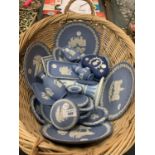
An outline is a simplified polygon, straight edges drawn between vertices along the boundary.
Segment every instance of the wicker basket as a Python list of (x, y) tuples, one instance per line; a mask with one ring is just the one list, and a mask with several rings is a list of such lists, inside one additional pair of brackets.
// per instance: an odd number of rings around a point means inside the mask
[(72, 13), (68, 11), (70, 6), (75, 0), (71, 0), (66, 7), (64, 14), (57, 15), (55, 16), (46, 18), (38, 22), (28, 29), (25, 33), (21, 35), (20, 40), (20, 73), (19, 77), (20, 93), (20, 101), (19, 106), (20, 110), (19, 115), (20, 120), (19, 123), (19, 141), (20, 147), (25, 153), (33, 155), (77, 155), (96, 155), (100, 154), (109, 155), (121, 155), (128, 151), (130, 147), (134, 144), (134, 126), (135, 128), (134, 119), (134, 111), (134, 97), (130, 106), (126, 112), (121, 118), (117, 120), (112, 122), (114, 130), (112, 135), (108, 138), (98, 143), (89, 145), (79, 146), (64, 146), (50, 141), (44, 138), (40, 133), (41, 125), (37, 122), (30, 109), (30, 105), (29, 101), (32, 94), (32, 92), (28, 87), (24, 76), (23, 65), (23, 60), (26, 49), (31, 42), (36, 41), (41, 41), (45, 43), (49, 48), (53, 48), (55, 45), (55, 37), (57, 33), (62, 27), (64, 23), (80, 20), (84, 21), (92, 25), (100, 35), (100, 41), (101, 45), (99, 54), (101, 55), (106, 54), (110, 59), (110, 65), (112, 66), (122, 61), (126, 61), (132, 65), (134, 65), (134, 44), (126, 34), (119, 28), (110, 22), (102, 19), (102, 18), (95, 16), (92, 3), (88, 0), (84, 0), (89, 3), (92, 13), (91, 15)]

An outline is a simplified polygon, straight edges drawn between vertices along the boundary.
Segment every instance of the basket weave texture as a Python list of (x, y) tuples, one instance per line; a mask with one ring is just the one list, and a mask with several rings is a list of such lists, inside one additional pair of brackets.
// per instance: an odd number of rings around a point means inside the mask
[(90, 4), (92, 13), (91, 15), (83, 14), (72, 13), (68, 11), (70, 6), (75, 0), (71, 0), (66, 7), (64, 14), (57, 15), (50, 17), (48, 17), (38, 22), (31, 27), (24, 33), (20, 37), (20, 50), (19, 55), (20, 59), (19, 78), (19, 120), (19, 141), (20, 147), (26, 154), (35, 155), (121, 155), (128, 151), (134, 143), (135, 118), (134, 111), (134, 97), (128, 109), (125, 113), (121, 118), (117, 120), (112, 122), (113, 126), (113, 134), (106, 139), (98, 143), (80, 146), (64, 146), (50, 141), (44, 138), (41, 134), (40, 130), (41, 126), (36, 120), (31, 111), (30, 106), (30, 98), (33, 93), (28, 87), (25, 79), (23, 67), (23, 61), (26, 49), (28, 45), (35, 41), (40, 41), (46, 44), (51, 49), (55, 47), (55, 36), (64, 25), (66, 23), (76, 21), (83, 21), (90, 24), (93, 28), (94, 27), (99, 34), (100, 38), (100, 48), (99, 55), (107, 55), (110, 60), (110, 65), (111, 67), (120, 62), (125, 61), (129, 63), (134, 66), (135, 57), (134, 54), (134, 44), (128, 36), (119, 28), (112, 23), (99, 17), (95, 16), (93, 6), (89, 0), (84, 0)]

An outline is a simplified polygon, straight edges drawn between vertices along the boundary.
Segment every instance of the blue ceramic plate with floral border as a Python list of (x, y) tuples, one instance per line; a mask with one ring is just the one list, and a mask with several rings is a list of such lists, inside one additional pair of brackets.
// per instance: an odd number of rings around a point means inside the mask
[(113, 120), (117, 119), (122, 116), (129, 106), (131, 102), (131, 100), (134, 94), (134, 68), (129, 64), (125, 62), (122, 62), (113, 67), (113, 68), (110, 73), (107, 77), (104, 83), (103, 91), (103, 95), (101, 98), (101, 106), (103, 106), (108, 109), (109, 115), (109, 120)]
[(96, 142), (104, 139), (112, 134), (112, 126), (109, 122), (105, 122), (105, 123), (95, 126), (90, 127), (82, 125), (78, 125), (74, 128), (68, 131), (57, 130), (53, 125), (49, 124), (43, 126), (42, 130), (42, 134), (47, 138), (52, 141), (58, 142), (64, 144), (84, 144)]
[(48, 47), (44, 44), (40, 42), (35, 42), (31, 44), (27, 47), (26, 53), (24, 57), (24, 68), (25, 76), (29, 86), (30, 86), (31, 89), (32, 87), (32, 83), (36, 82), (36, 78), (39, 73), (43, 72), (43, 66), (41, 58), (45, 56), (48, 56), (50, 53)]
[(81, 55), (82, 53), (89, 54), (97, 54), (99, 51), (100, 44), (99, 41), (99, 35), (95, 30), (94, 28), (87, 24), (83, 22), (72, 22), (67, 24), (63, 27), (61, 29), (57, 35), (56, 38), (56, 47), (62, 47), (62, 48), (67, 46), (68, 47), (74, 49), (78, 51), (80, 51)]

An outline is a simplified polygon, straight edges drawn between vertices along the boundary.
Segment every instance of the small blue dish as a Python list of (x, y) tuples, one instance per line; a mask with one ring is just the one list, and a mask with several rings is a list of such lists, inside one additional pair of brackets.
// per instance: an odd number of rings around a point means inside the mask
[(40, 108), (41, 104), (40, 103), (34, 95), (33, 95), (30, 100), (30, 103), (31, 109), (35, 117), (39, 123), (44, 124), (45, 124), (45, 121), (41, 113), (41, 106)]
[(71, 101), (79, 107), (77, 108), (82, 108), (87, 106), (88, 105), (90, 100), (89, 101), (89, 97), (83, 94), (69, 94), (64, 98), (70, 100)]
[[(79, 79), (78, 75), (74, 72), (72, 68), (73, 64), (74, 63), (63, 62), (51, 60), (52, 61), (48, 61), (47, 68), (47, 72), (50, 77), (61, 79), (70, 79), (74, 80)], [(75, 62), (74, 65), (76, 65)]]
[(41, 114), (45, 121), (48, 123), (52, 124), (51, 120), (50, 119), (50, 111), (52, 106), (51, 105), (47, 105), (41, 104), (40, 110), (41, 108)]
[(101, 77), (105, 77), (107, 76), (109, 72), (109, 68), (107, 58), (95, 55), (87, 55), (83, 57), (81, 61), (82, 66), (85, 67), (89, 67), (92, 73), (94, 73), (94, 77), (97, 79), (100, 79)]
[(79, 121), (80, 122), (91, 116), (92, 112), (93, 111), (90, 111), (86, 112), (80, 112), (80, 116)]
[(80, 112), (86, 112), (90, 111), (94, 109), (94, 103), (93, 98), (92, 100), (89, 96), (89, 101), (87, 105), (81, 108), (79, 108)]
[(50, 105), (51, 105), (56, 101), (50, 97), (45, 91), (44, 87), (42, 83), (36, 82), (37, 83), (33, 83), (32, 86), (33, 91), (36, 97), (39, 101), (41, 104)]
[(82, 87), (80, 86), (75, 85), (71, 85), (67, 87), (67, 91), (72, 94), (78, 94), (82, 92)]
[(120, 63), (115, 66), (107, 77), (104, 84), (103, 91), (103, 95), (101, 98), (101, 106), (103, 106), (108, 109), (109, 113), (109, 120), (113, 120), (117, 119), (122, 116), (129, 106), (130, 103), (134, 93), (134, 68), (129, 64), (125, 62), (121, 62), (123, 63)]
[(81, 124), (85, 125), (86, 126), (93, 126), (98, 125), (104, 122), (108, 117), (108, 110), (106, 108), (102, 107), (95, 107), (90, 116), (91, 117), (88, 117), (81, 122)]
[(53, 105), (50, 111), (50, 119), (54, 127), (61, 130), (69, 130), (74, 127), (77, 123), (79, 118), (79, 111), (76, 105), (77, 104), (75, 104), (71, 101), (67, 99), (59, 99), (61, 100), (57, 100)]
[(76, 127), (68, 131), (57, 130), (53, 125), (48, 124), (43, 126), (42, 131), (43, 136), (44, 136), (50, 140), (53, 141), (64, 144), (86, 144), (100, 141), (104, 139), (112, 134), (112, 125), (110, 123), (106, 122), (97, 126), (87, 127), (89, 126), (80, 125), (74, 126)]
[(61, 81), (59, 81), (59, 80), (52, 77), (50, 77), (46, 75), (43, 73), (42, 73), (38, 76), (42, 79), (43, 83), (43, 84), (46, 94), (52, 98), (52, 99), (57, 100), (63, 98), (67, 93), (67, 91), (65, 87)]
[(56, 46), (62, 48), (67, 46), (67, 47), (75, 49), (76, 51), (80, 51), (81, 55), (82, 53), (89, 54), (97, 54), (99, 50), (99, 40), (98, 33), (89, 25), (83, 22), (73, 22), (65, 25), (60, 31), (56, 37)]
[(43, 66), (41, 58), (45, 56), (48, 56), (50, 54), (49, 51), (48, 47), (44, 44), (40, 42), (35, 42), (28, 46), (24, 59), (24, 70), (26, 79), (30, 88), (32, 88), (32, 83), (36, 82), (36, 78), (39, 73), (43, 72)]

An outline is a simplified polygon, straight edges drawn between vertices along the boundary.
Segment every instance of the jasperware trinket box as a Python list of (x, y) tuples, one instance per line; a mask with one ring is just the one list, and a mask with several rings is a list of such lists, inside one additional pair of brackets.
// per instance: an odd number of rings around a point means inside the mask
[(61, 130), (69, 130), (74, 127), (77, 123), (79, 118), (79, 110), (75, 103), (74, 103), (71, 101), (67, 99), (59, 99), (61, 100), (57, 100), (53, 105), (50, 112), (50, 119), (54, 127)]
[(109, 72), (109, 68), (107, 58), (96, 55), (87, 55), (83, 57), (81, 61), (82, 66), (85, 67), (89, 67), (92, 72), (94, 75), (96, 79), (101, 79), (99, 78), (105, 77), (107, 76)]

